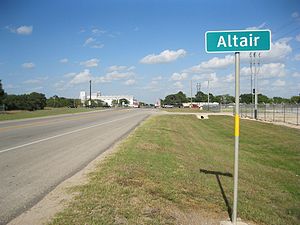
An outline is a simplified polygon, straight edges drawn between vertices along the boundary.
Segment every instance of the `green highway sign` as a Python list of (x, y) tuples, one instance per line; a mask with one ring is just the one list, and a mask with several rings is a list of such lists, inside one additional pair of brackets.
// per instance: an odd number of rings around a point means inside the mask
[(271, 30), (233, 30), (231, 31), (207, 31), (205, 34), (205, 48), (207, 53), (235, 52), (250, 51), (271, 51)]

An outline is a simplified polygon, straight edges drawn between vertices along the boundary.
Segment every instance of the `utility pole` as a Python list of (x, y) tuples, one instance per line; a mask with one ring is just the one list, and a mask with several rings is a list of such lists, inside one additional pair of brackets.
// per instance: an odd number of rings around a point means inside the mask
[(191, 83), (191, 109), (192, 107), (192, 79), (190, 85)]
[(251, 103), (253, 106), (253, 96), (254, 92), (253, 87), (253, 71), (252, 62), (253, 64), (252, 59), (252, 53), (251, 51), (249, 55), (250, 57), (250, 71), (251, 73), (250, 78), (250, 82), (251, 90), (250, 88), (251, 99)]
[(210, 98), (209, 93), (210, 95), (209, 82), (209, 78), (208, 80), (208, 112), (209, 110)]
[(90, 103), (92, 103), (91, 100), (91, 87), (92, 89), (91, 84), (91, 80), (89, 81), (90, 85), (90, 93), (89, 104), (90, 108), (92, 104)]
[(198, 94), (201, 90), (201, 83), (197, 83), (196, 88), (197, 88), (197, 92)]
[(255, 68), (254, 72), (255, 78), (254, 76), (255, 90), (254, 88), (255, 92), (254, 94), (255, 96), (254, 95), (255, 102), (254, 113), (254, 117), (256, 120), (258, 116), (257, 112), (258, 114), (258, 104), (257, 106), (258, 102), (258, 74), (260, 67), (260, 53), (258, 53), (258, 58), (256, 61), (256, 51), (254, 54), (254, 70)]
[[(251, 52), (250, 55), (250, 62), (251, 80), (251, 90), (252, 88), (252, 82), (253, 84), (253, 93), (251, 93), (252, 99), (252, 105), (253, 103), (253, 94), (254, 96), (254, 118), (257, 119), (258, 115), (258, 75), (260, 68), (260, 53), (257, 54), (255, 51), (252, 56)], [(254, 79), (253, 77), (254, 75)]]

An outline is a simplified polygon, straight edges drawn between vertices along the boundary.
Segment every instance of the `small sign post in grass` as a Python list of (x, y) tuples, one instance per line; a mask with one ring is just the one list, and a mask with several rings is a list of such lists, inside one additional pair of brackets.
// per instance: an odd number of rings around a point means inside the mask
[(229, 224), (237, 225), (237, 209), (238, 187), (238, 159), (239, 143), (240, 127), (239, 106), (240, 84), (240, 52), (265, 51), (270, 51), (271, 47), (271, 30), (234, 30), (230, 31), (207, 31), (205, 34), (205, 48), (207, 53), (218, 53), (235, 52), (235, 114), (234, 119), (235, 123), (234, 127), (235, 145), (234, 173), (234, 188), (233, 209), (231, 221)]

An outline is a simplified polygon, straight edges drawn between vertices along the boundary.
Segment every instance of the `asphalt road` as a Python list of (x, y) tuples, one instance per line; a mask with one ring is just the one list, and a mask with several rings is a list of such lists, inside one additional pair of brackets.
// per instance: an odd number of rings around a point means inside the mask
[(90, 162), (138, 125), (142, 121), (155, 111), (151, 110), (134, 109), (128, 109), (124, 110), (112, 110), (89, 113), (84, 113), (18, 121), (0, 122), (0, 224), (6, 224), (12, 219), (33, 206), (60, 183), (82, 169)]

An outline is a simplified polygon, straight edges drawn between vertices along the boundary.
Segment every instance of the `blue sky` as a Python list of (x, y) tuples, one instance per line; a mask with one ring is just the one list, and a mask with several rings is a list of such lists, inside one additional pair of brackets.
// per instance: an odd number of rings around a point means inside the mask
[[(205, 53), (204, 38), (205, 31), (212, 30), (268, 29), (272, 30), (272, 52), (261, 54), (261, 64), (258, 91), (271, 97), (276, 96), (289, 97), (300, 94), (300, 7), (299, 0), (255, 1), (226, 1), (206, 0), (190, 1), (186, 0), (160, 1), (127, 0), (93, 1), (30, 1), (2, 0), (0, 4), (0, 78), (7, 93), (14, 94), (28, 93), (34, 91), (45, 93), (47, 97), (55, 95), (70, 97), (78, 97), (81, 90), (88, 91), (90, 78), (93, 83), (93, 91), (100, 91), (104, 95), (130, 94), (142, 101), (153, 103), (159, 98), (163, 98), (168, 94), (181, 90), (190, 96), (190, 81), (193, 80), (193, 89), (195, 93), (196, 83), (201, 83), (201, 90), (207, 93), (207, 80), (210, 79), (210, 91), (214, 94), (234, 94), (234, 61), (233, 54), (209, 54)], [(241, 58), (241, 93), (250, 93), (249, 53), (242, 53)]]

